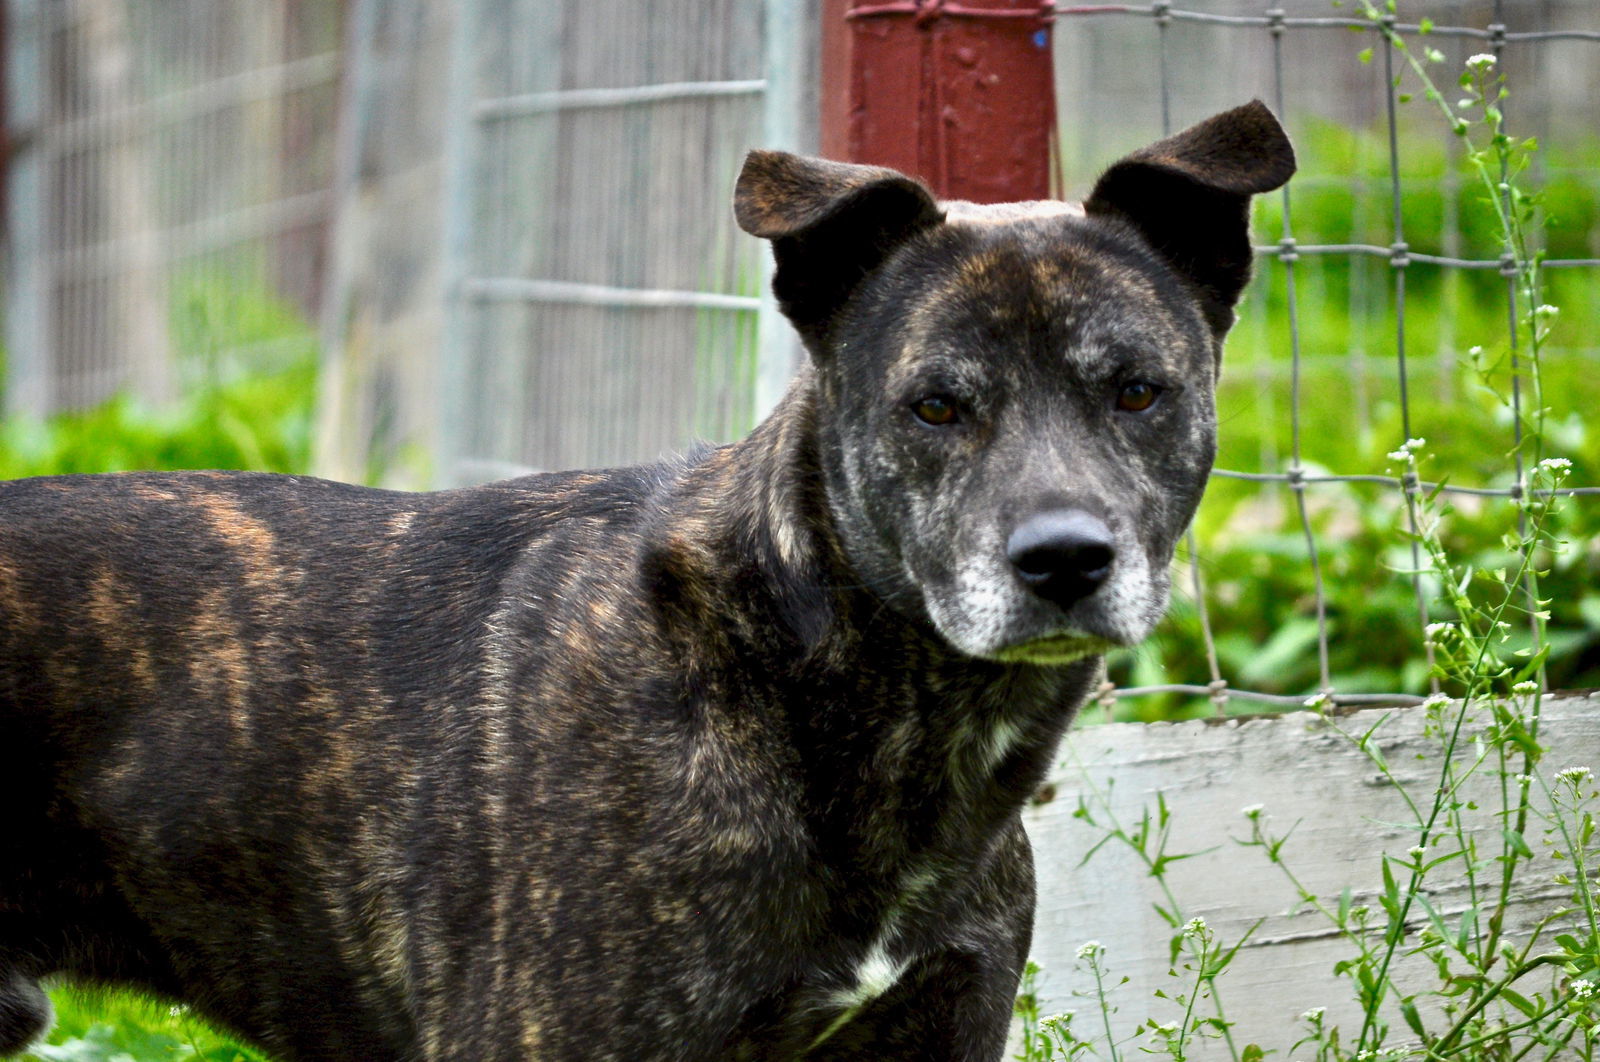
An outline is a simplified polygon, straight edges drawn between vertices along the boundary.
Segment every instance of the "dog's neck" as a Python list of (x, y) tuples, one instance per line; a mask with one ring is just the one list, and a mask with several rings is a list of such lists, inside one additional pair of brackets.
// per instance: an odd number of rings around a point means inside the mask
[(656, 527), (654, 552), (645, 567), (672, 641), (689, 657), (688, 666), (732, 676), (764, 676), (769, 694), (750, 701), (781, 704), (789, 739), (809, 773), (805, 801), (818, 831), (847, 858), (879, 863), (888, 874), (990, 843), (1040, 785), (1071, 715), (1101, 673), (1098, 658), (1060, 667), (1006, 664), (967, 657), (944, 642), (926, 621), (888, 604), (856, 577), (833, 529), (817, 456), (818, 399), (813, 381), (802, 375), (772, 415), (745, 441), (708, 453), (689, 470)]

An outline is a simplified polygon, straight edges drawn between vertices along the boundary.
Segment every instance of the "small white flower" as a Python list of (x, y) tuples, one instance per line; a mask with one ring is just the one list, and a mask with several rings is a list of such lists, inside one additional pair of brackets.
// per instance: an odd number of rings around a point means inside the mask
[(1426, 625), (1424, 629), (1425, 635), (1431, 639), (1436, 639), (1443, 635), (1450, 633), (1455, 630), (1455, 624), (1448, 622), (1434, 622)]
[(1246, 806), (1241, 809), (1241, 813), (1245, 818), (1254, 819), (1260, 816), (1264, 810), (1264, 804), (1257, 803)]
[(1557, 775), (1558, 779), (1576, 784), (1580, 784), (1592, 777), (1593, 773), (1589, 767), (1583, 766), (1574, 766), (1561, 770)]
[(1201, 935), (1207, 932), (1208, 926), (1205, 920), (1201, 917), (1193, 917), (1184, 926), (1182, 932), (1183, 936), (1190, 937)]
[(1433, 694), (1425, 698), (1420, 706), (1424, 711), (1441, 709), (1447, 706), (1451, 703), (1451, 699), (1448, 695), (1442, 694)]
[(1572, 463), (1568, 458), (1547, 458), (1540, 461), (1536, 467), (1539, 470), (1551, 473), (1571, 471)]
[(1104, 950), (1102, 944), (1097, 940), (1090, 940), (1080, 945), (1076, 952), (1076, 957), (1081, 960), (1086, 960), (1094, 958)]
[(1534, 310), (1535, 315), (1541, 317), (1552, 317), (1557, 316), (1560, 312), (1560, 307), (1550, 304), (1542, 304)]
[(1511, 691), (1514, 695), (1521, 696), (1530, 696), (1535, 694), (1539, 691), (1539, 687), (1536, 682), (1529, 680), (1524, 680), (1516, 683), (1512, 686)]
[(1573, 981), (1570, 987), (1570, 993), (1575, 999), (1586, 1000), (1594, 997), (1596, 993), (1596, 987), (1594, 982), (1586, 980)]
[(1422, 438), (1409, 438), (1400, 444), (1400, 449), (1389, 449), (1389, 461), (1394, 461), (1400, 464), (1410, 464), (1416, 460), (1416, 451), (1427, 445), (1427, 441)]
[(1425, 846), (1418, 845), (1408, 849), (1408, 855), (1415, 861), (1420, 862), (1425, 855), (1427, 850)]
[(1485, 70), (1495, 65), (1496, 59), (1494, 55), (1486, 53), (1480, 53), (1472, 56), (1467, 59), (1465, 65), (1470, 68)]
[(1389, 453), (1388, 457), (1392, 460), (1398, 462), (1407, 462), (1411, 460), (1414, 454), (1425, 446), (1426, 441), (1422, 438), (1409, 438), (1398, 449)]
[(1301, 1015), (1302, 1020), (1309, 1022), (1320, 1022), (1327, 1008), (1319, 1006), (1308, 1010)]
[(1530, 786), (1533, 782), (1533, 776), (1526, 774), (1516, 774), (1513, 779), (1521, 786)]
[(1320, 710), (1331, 706), (1332, 701), (1330, 696), (1325, 693), (1319, 693), (1306, 698), (1303, 703), (1306, 708), (1314, 710)]

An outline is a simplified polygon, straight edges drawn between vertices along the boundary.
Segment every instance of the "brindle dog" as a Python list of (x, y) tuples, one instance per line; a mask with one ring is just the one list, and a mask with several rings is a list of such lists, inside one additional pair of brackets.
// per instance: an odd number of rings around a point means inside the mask
[(1032, 928), (1032, 857), (1018, 817), (1111, 648), (1138, 642), (1164, 611), (1170, 554), (1200, 497), (1214, 453), (1213, 385), (1222, 341), (1250, 266), (1247, 202), (1293, 173), (1292, 149), (1269, 111), (1253, 102), (1116, 162), (1084, 204), (941, 205), (918, 182), (888, 170), (755, 151), (739, 177), (735, 210), (743, 228), (774, 243), (776, 294), (811, 355), (777, 410), (744, 441), (643, 468), (553, 474), (434, 494), (397, 493), (287, 476), (220, 472), (44, 478), (0, 487), (0, 1054), (21, 1051), (50, 1021), (41, 977), (132, 985), (183, 1002), (284, 1060), (998, 1059)]

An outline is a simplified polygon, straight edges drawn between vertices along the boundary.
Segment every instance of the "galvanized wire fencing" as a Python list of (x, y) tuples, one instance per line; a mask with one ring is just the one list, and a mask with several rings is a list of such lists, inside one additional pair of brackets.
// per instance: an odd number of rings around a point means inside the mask
[(790, 73), (799, 42), (774, 39), (800, 22), (786, 15), (803, 7), (763, 0), (679, 0), (664, 4), (535, 2), (460, 5), (450, 122), (444, 244), (447, 299), (438, 462), (443, 480), (461, 482), (522, 467), (555, 468), (632, 462), (683, 446), (694, 438), (722, 440), (741, 434), (755, 422), (760, 374), (774, 370), (757, 328), (765, 277), (764, 249), (736, 231), (728, 205), (730, 184), (746, 149), (761, 142), (792, 140), (782, 116), (796, 111), (797, 73)]
[[(1356, 12), (1329, 16), (1323, 4), (1265, 5), (1257, 12), (1187, 10), (1162, 0), (1151, 4), (1059, 4), (1058, 34), (1069, 35), (1080, 21), (1124, 20), (1153, 37), (1157, 68), (1148, 83), (1165, 131), (1175, 126), (1174, 111), (1188, 87), (1174, 70), (1173, 27), (1188, 26), (1254, 39), (1264, 61), (1267, 84), (1258, 89), (1290, 123), (1307, 110), (1291, 89), (1285, 54), (1297, 38), (1320, 37), (1318, 47), (1338, 47), (1355, 67), (1359, 48), (1368, 48), (1382, 102), (1380, 125), (1388, 172), (1375, 182), (1353, 181), (1351, 209), (1364, 198), (1387, 218), (1388, 241), (1301, 239), (1296, 206), (1308, 183), (1320, 180), (1350, 185), (1353, 179), (1306, 172), (1282, 192), (1275, 219), (1257, 226), (1261, 270), (1245, 315), (1264, 313), (1264, 303), (1281, 302), (1277, 342), (1288, 352), (1274, 367), (1287, 370), (1288, 450), (1258, 469), (1220, 467), (1216, 480), (1260, 485), (1262, 491), (1288, 491), (1301, 548), (1297, 561), (1309, 569), (1311, 600), (1304, 607), (1314, 618), (1315, 687), (1302, 693), (1265, 692), (1231, 678), (1219, 660), (1217, 627), (1230, 621), (1215, 606), (1205, 570), (1212, 542), (1190, 535), (1187, 582), (1210, 681), (1179, 675), (1147, 683), (1104, 684), (1100, 699), (1108, 712), (1125, 699), (1174, 694), (1211, 699), (1218, 714), (1257, 704), (1275, 708), (1300, 706), (1310, 692), (1338, 705), (1419, 702), (1418, 690), (1361, 688), (1337, 682), (1330, 663), (1329, 573), (1323, 569), (1329, 539), (1314, 517), (1317, 492), (1360, 485), (1392, 495), (1400, 530), (1415, 534), (1418, 498), (1437, 491), (1443, 499), (1474, 504), (1526, 497), (1530, 487), (1521, 434), (1528, 396), (1523, 393), (1519, 320), (1530, 308), (1519, 304), (1515, 262), (1508, 254), (1464, 256), (1459, 218), (1423, 219), (1408, 216), (1403, 158), (1415, 143), (1416, 124), (1406, 120), (1403, 104), (1412, 91), (1380, 26)], [(1506, 424), (1484, 420), (1478, 445), (1485, 453), (1505, 455), (1503, 466), (1484, 485), (1453, 481), (1461, 469), (1444, 469), (1450, 478), (1440, 484), (1406, 472), (1328, 470), (1305, 457), (1306, 410), (1329, 401), (1327, 395), (1306, 395), (1303, 381), (1308, 358), (1301, 325), (1303, 272), (1319, 259), (1349, 262), (1352, 280), (1370, 262), (1387, 271), (1384, 316), (1398, 432), (1388, 449), (1429, 430), (1415, 415), (1416, 301), (1408, 302), (1408, 277), (1420, 269), (1498, 274), (1501, 325), (1498, 336), (1482, 336), (1473, 342), (1504, 347), (1511, 406)], [(1491, 56), (1500, 69), (1514, 48), (1523, 53), (1511, 67), (1508, 132), (1538, 103), (1518, 95), (1518, 75), (1539, 70), (1544, 52), (1558, 46), (1578, 50), (1579, 66), (1564, 65), (1565, 76), (1593, 81), (1600, 66), (1600, 27), (1560, 25), (1524, 28), (1509, 21), (1511, 13), (1548, 19), (1551, 11), (1500, 1), (1475, 13), (1483, 20), (1469, 25), (1471, 11), (1435, 4), (1434, 22), (1388, 20), (1387, 27), (1422, 45), (1449, 51), (1439, 69), (1459, 70), (1468, 50)], [(1430, 658), (1426, 631), (1433, 609), (1414, 538), (1406, 555), (1388, 559), (1396, 579), (1409, 579), (1417, 621), (1405, 633), (1417, 661)], [(1546, 271), (1600, 278), (1600, 257), (1556, 255), (1542, 261)], [(1583, 113), (1541, 117), (1559, 131), (1582, 130), (1587, 118)], [(1600, 489), (1592, 485), (1561, 488), (1570, 505), (1589, 504)], [(1584, 179), (1592, 197), (1600, 193), (1599, 162), (1591, 153)], [(1466, 344), (1452, 334), (1437, 353), (1452, 362)], [(1591, 320), (1585, 347), (1574, 352), (1592, 361), (1598, 353)], [(1459, 169), (1449, 169), (1439, 180), (1459, 186)], [(1366, 363), (1363, 351), (1349, 366), (1358, 374)], [(1593, 543), (1577, 542), (1579, 555), (1593, 551)], [(1583, 416), (1588, 410), (1558, 409), (1557, 413)], [(1594, 253), (1596, 233), (1588, 232), (1589, 248)], [(1351, 32), (1365, 38), (1351, 46)], [(1442, 82), (1453, 89), (1453, 72)]]
[(279, 302), (306, 316), (317, 312), (329, 210), (330, 128), (339, 69), (340, 7), (278, 0), (174, 0), (161, 4), (84, 0), (14, 0), (7, 5), (8, 239), (11, 245), (6, 306), (9, 411), (36, 414), (89, 405), (126, 390), (159, 401), (184, 387), (187, 373), (212, 375), (287, 357), (310, 358), (314, 346), (309, 328), (251, 327), (250, 312), (270, 316)]
[[(7, 409), (38, 416), (130, 393), (157, 404), (189, 390), (191, 369), (212, 373), (262, 366), (276, 356), (311, 357), (320, 334), (327, 377), (318, 438), (319, 470), (334, 477), (416, 486), (486, 479), (524, 469), (644, 461), (699, 438), (726, 440), (746, 430), (786, 377), (794, 349), (763, 304), (764, 248), (734, 230), (727, 199), (743, 150), (759, 144), (804, 148), (816, 21), (805, 0), (678, 0), (647, 5), (579, 0), (226, 0), (14, 0), (6, 6)], [(240, 326), (275, 315), (276, 330)]]
[[(749, 4), (734, 0), (689, 17), (652, 6), (644, 19), (632, 5), (589, 4), (571, 11), (577, 22), (565, 26), (552, 5), (526, 5), (506, 11), (484, 5), (460, 32), (450, 156), (457, 172), (446, 214), (447, 291), (453, 302), (446, 338), (446, 400), (457, 410), (443, 419), (443, 465), (449, 478), (472, 478), (497, 458), (543, 468), (622, 463), (683, 444), (688, 426), (716, 439), (737, 431), (750, 410), (749, 379), (760, 265), (726, 220), (725, 191), (705, 176), (734, 172), (743, 149), (759, 135), (762, 90), (759, 19)], [(718, 36), (715, 49), (686, 48), (673, 31), (688, 37)], [(518, 348), (538, 353), (523, 360), (495, 356), (495, 352)]]

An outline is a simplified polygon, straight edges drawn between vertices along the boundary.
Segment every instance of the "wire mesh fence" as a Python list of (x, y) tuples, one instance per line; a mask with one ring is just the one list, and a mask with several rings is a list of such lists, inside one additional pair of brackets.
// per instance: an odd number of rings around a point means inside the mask
[(747, 431), (762, 405), (763, 373), (782, 375), (761, 323), (762, 247), (735, 230), (727, 199), (744, 150), (762, 143), (801, 149), (805, 63), (816, 31), (803, 0), (682, 0), (650, 5), (572, 0), (477, 0), (446, 6), (414, 0), (352, 0), (337, 248), (325, 334), (331, 371), (322, 421), (322, 472), (405, 485), (452, 485), (543, 469), (637, 462), (703, 439), (723, 441)]
[(185, 373), (217, 374), (232, 365), (312, 355), (310, 329), (250, 328), (241, 299), (268, 316), (280, 304), (306, 317), (317, 312), (329, 209), (330, 136), (339, 67), (340, 9), (336, 4), (277, 0), (178, 0), (158, 4), (84, 0), (21, 0), (7, 5), (8, 133), (14, 146), (9, 158), (8, 235), (12, 251), (7, 296), (9, 410), (37, 414), (90, 405), (129, 389), (153, 400), (169, 398), (186, 384)]
[[(1375, 74), (1383, 172), (1370, 178), (1304, 169), (1257, 225), (1261, 268), (1239, 332), (1277, 330), (1265, 341), (1286, 351), (1245, 368), (1260, 401), (1277, 384), (1288, 435), (1285, 449), (1264, 448), (1257, 469), (1223, 465), (1214, 473), (1213, 494), (1228, 481), (1253, 490), (1287, 493), (1298, 550), (1279, 553), (1274, 563), (1304, 566), (1310, 593), (1297, 605), (1316, 666), (1311, 687), (1296, 692), (1270, 691), (1230, 673), (1219, 650), (1218, 629), (1230, 623), (1206, 571), (1218, 529), (1189, 536), (1186, 587), (1192, 595), (1191, 627), (1203, 649), (1204, 678), (1143, 668), (1145, 681), (1131, 681), (1127, 668), (1099, 692), (1105, 711), (1126, 713), (1142, 699), (1177, 696), (1209, 699), (1216, 713), (1296, 707), (1315, 695), (1337, 705), (1418, 703), (1431, 681), (1424, 665), (1404, 688), (1372, 687), (1336, 672), (1331, 662), (1340, 632), (1330, 611), (1330, 528), (1317, 515), (1352, 501), (1349, 490), (1389, 496), (1397, 530), (1416, 534), (1416, 505), (1425, 494), (1476, 507), (1527, 497), (1531, 483), (1520, 432), (1529, 399), (1522, 387), (1521, 317), (1514, 259), (1463, 239), (1459, 157), (1431, 177), (1453, 210), (1421, 218), (1413, 209), (1405, 157), (1427, 133), (1404, 106), (1413, 91), (1382, 31), (1387, 27), (1413, 41), (1450, 52), (1439, 69), (1460, 69), (1468, 51), (1491, 55), (1498, 69), (1508, 69), (1507, 131), (1527, 128), (1539, 101), (1518, 96), (1519, 73), (1533, 80), (1555, 46), (1582, 49), (1562, 75), (1592, 82), (1600, 65), (1600, 27), (1552, 23), (1550, 4), (1432, 5), (1435, 20), (1373, 22), (1360, 12), (1329, 15), (1326, 6), (1269, 4), (1254, 10), (1192, 10), (1161, 0), (1150, 4), (1059, 4), (1059, 32), (1070, 36), (1082, 23), (1117, 20), (1150, 37), (1158, 68), (1148, 87), (1164, 131), (1173, 129), (1175, 105), (1189, 88), (1176, 68), (1175, 27), (1195, 27), (1252, 41), (1265, 81), (1261, 91), (1297, 132), (1295, 118), (1315, 109), (1295, 96), (1315, 89), (1294, 81), (1290, 47), (1338, 47), (1354, 69), (1362, 48)], [(1455, 298), (1497, 300), (1500, 334), (1476, 338), (1477, 344), (1500, 346), (1506, 359), (1511, 408), (1504, 424), (1484, 416), (1474, 427), (1477, 448), (1491, 458), (1476, 469), (1446, 468), (1440, 483), (1406, 471), (1328, 469), (1307, 455), (1308, 410), (1330, 403), (1327, 395), (1306, 393), (1307, 367), (1317, 358), (1338, 358), (1345, 388), (1366, 394), (1373, 368), (1369, 339), (1388, 363), (1381, 375), (1398, 415), (1388, 419), (1397, 436), (1385, 450), (1429, 431), (1416, 409), (1419, 352), (1446, 404), (1470, 408), (1452, 368), (1467, 346), (1444, 311), (1429, 310), (1422, 331), (1417, 296), (1408, 297), (1408, 280), (1424, 271), (1428, 300), (1466, 273), (1494, 278)], [(1320, 262), (1341, 262), (1348, 287), (1344, 309), (1359, 317), (1381, 317), (1387, 335), (1355, 338), (1340, 355), (1309, 351), (1303, 320), (1306, 280)], [(1599, 190), (1591, 141), (1578, 144), (1577, 183), (1589, 213), (1566, 221), (1564, 248), (1578, 254), (1548, 254), (1543, 269), (1572, 277), (1581, 315), (1600, 271), (1592, 204)], [(1425, 665), (1432, 657), (1426, 629), (1435, 609), (1414, 538), (1396, 555), (1366, 558), (1379, 577), (1408, 583), (1416, 620), (1401, 630), (1407, 656)], [(1319, 184), (1344, 191), (1348, 211), (1367, 210), (1388, 239), (1326, 239), (1321, 231), (1303, 235), (1299, 198)], [(1574, 116), (1543, 100), (1542, 125), (1582, 139), (1586, 108)], [(1559, 489), (1570, 505), (1593, 506), (1598, 487), (1581, 485)], [(1597, 353), (1591, 333), (1562, 353), (1591, 365)], [(1575, 654), (1593, 643), (1593, 630), (1578, 630), (1565, 640)], [(1580, 564), (1592, 563), (1593, 540), (1574, 543)], [(1455, 481), (1474, 472), (1487, 474), (1482, 484)], [(1588, 411), (1570, 406), (1554, 412), (1579, 418)], [(1532, 29), (1512, 22), (1513, 13), (1541, 25)], [(1593, 19), (1574, 9), (1562, 13), (1575, 22)], [(1347, 492), (1325, 506), (1318, 493)], [(1524, 637), (1536, 641), (1545, 635), (1535, 626)], [(1388, 276), (1370, 277), (1374, 265)]]
[[(458, 41), (453, 188), (446, 218), (448, 316), (440, 468), (445, 481), (461, 482), (520, 468), (557, 468), (633, 462), (685, 445), (692, 438), (727, 439), (747, 431), (756, 416), (757, 323), (763, 274), (761, 249), (732, 226), (727, 192), (744, 151), (764, 138), (770, 67), (763, 22), (776, 5), (759, 0), (676, 0), (665, 4), (531, 2), (481, 5)], [(538, 351), (534, 357), (506, 357), (510, 351)]]

